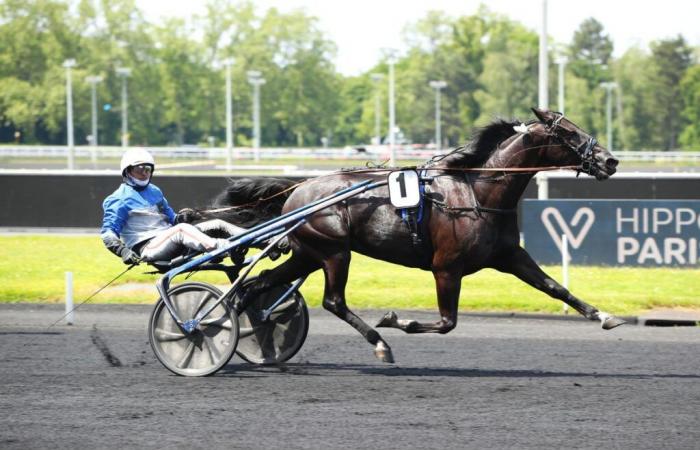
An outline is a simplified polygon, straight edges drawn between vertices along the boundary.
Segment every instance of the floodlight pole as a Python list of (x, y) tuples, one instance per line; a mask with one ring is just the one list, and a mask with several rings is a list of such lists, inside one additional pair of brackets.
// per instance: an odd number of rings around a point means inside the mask
[(375, 139), (377, 145), (381, 144), (381, 132), (380, 101), (379, 89), (378, 86), (380, 81), (384, 78), (384, 74), (378, 73), (371, 74), (371, 78), (375, 84)]
[(254, 125), (253, 129), (254, 159), (257, 163), (260, 159), (260, 143), (261, 139), (260, 132), (260, 86), (264, 84), (266, 80), (261, 77), (261, 72), (254, 70), (252, 70), (247, 72), (249, 82), (253, 87), (253, 121)]
[(121, 67), (116, 69), (117, 74), (122, 77), (122, 147), (128, 147), (129, 143), (128, 126), (128, 106), (127, 83), (127, 79), (131, 74), (131, 68)]
[(547, 26), (547, 0), (542, 0), (542, 25), (540, 30), (539, 49), (539, 84), (538, 107), (541, 109), (549, 109), (548, 88), (548, 49)]
[(609, 151), (613, 150), (612, 110), (612, 90), (617, 88), (618, 84), (615, 82), (604, 82), (599, 85), (605, 89), (606, 89), (606, 138), (607, 142), (606, 143)]
[(91, 84), (91, 124), (92, 136), (90, 144), (91, 144), (91, 160), (94, 168), (96, 168), (97, 162), (98, 130), (97, 121), (98, 123), (97, 114), (98, 116), (97, 106), (97, 100), (96, 85), (104, 80), (102, 76), (88, 76), (85, 81)]
[(430, 81), (429, 84), (435, 91), (436, 95), (435, 100), (435, 140), (436, 150), (440, 150), (442, 145), (441, 140), (441, 90), (447, 86), (447, 82), (440, 80), (436, 81)]
[(226, 68), (226, 166), (227, 170), (231, 170), (232, 164), (232, 155), (234, 143), (233, 141), (232, 106), (232, 92), (231, 69), (234, 60), (230, 58), (224, 61), (224, 64)]
[(63, 66), (66, 70), (66, 96), (67, 118), (67, 168), (72, 171), (75, 167), (74, 154), (74, 140), (73, 117), (72, 86), (71, 68), (76, 65), (75, 59), (69, 59), (64, 61)]
[(395, 122), (395, 81), (394, 68), (396, 61), (396, 54), (395, 50), (387, 50), (387, 60), (389, 67), (389, 145), (390, 157), (389, 166), (394, 167), (396, 163), (395, 132), (396, 125)]
[(568, 61), (565, 56), (561, 56), (555, 61), (558, 65), (558, 108), (560, 113), (565, 114), (565, 67)]

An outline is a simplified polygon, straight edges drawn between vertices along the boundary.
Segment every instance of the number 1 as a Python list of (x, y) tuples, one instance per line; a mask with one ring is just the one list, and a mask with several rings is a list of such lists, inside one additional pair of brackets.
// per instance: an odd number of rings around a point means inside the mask
[(402, 199), (407, 197), (404, 174), (402, 171), (396, 179), (397, 183), (399, 183), (400, 191)]

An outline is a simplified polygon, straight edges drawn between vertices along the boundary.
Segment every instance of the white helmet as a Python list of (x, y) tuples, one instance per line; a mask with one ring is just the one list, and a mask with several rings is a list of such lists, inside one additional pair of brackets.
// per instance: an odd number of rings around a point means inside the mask
[(123, 155), (121, 159), (120, 167), (122, 175), (125, 176), (126, 174), (125, 172), (127, 168), (131, 166), (135, 166), (141, 164), (148, 164), (155, 168), (155, 162), (153, 156), (149, 152), (142, 148), (135, 147), (133, 148), (129, 148)]

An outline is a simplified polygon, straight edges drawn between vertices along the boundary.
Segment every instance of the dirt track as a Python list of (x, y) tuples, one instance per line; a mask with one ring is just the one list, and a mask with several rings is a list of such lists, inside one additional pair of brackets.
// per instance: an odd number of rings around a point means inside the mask
[[(88, 306), (77, 312), (75, 327), (58, 326), (46, 332), (46, 326), (61, 315), (59, 307), (2, 305), (0, 309), (0, 448), (173, 448), (526, 448), (696, 448), (700, 438), (700, 360), (698, 356), (700, 328), (662, 328), (627, 326), (607, 333), (589, 322), (463, 318), (456, 330), (445, 336), (407, 336), (395, 330), (383, 331), (397, 358), (396, 366), (377, 363), (368, 344), (348, 326), (323, 311), (312, 311), (310, 335), (300, 354), (283, 367), (261, 368), (248, 365), (237, 359), (215, 376), (207, 378), (183, 378), (172, 375), (156, 361), (147, 342), (146, 326), (149, 307)], [(363, 310), (361, 316), (373, 323), (383, 312)], [(400, 316), (433, 319), (433, 314), (401, 312)]]

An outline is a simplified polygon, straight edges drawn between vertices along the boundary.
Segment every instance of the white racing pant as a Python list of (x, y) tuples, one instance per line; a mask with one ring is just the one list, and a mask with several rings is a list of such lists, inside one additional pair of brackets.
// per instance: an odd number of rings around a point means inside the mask
[(218, 239), (208, 236), (204, 231), (221, 230), (231, 236), (240, 234), (247, 230), (219, 219), (214, 219), (194, 225), (184, 223), (178, 224), (165, 230), (151, 239), (141, 250), (141, 258), (146, 261), (166, 261), (182, 255), (186, 247), (199, 251), (207, 251), (227, 247), (230, 241), (224, 239)]

